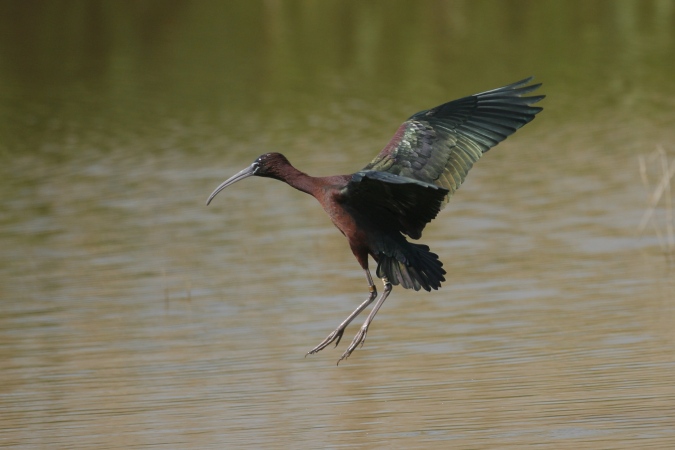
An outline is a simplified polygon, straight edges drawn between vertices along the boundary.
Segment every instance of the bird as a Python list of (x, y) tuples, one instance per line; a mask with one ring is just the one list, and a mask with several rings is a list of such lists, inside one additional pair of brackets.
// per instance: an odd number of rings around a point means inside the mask
[[(419, 239), (426, 225), (437, 216), (464, 181), (469, 170), (483, 154), (533, 119), (543, 108), (532, 105), (543, 99), (544, 95), (526, 95), (538, 89), (542, 83), (532, 84), (533, 76), (508, 85), (468, 96), (413, 114), (399, 127), (390, 141), (370, 163), (357, 173), (322, 177), (313, 177), (295, 168), (283, 154), (274, 152), (261, 155), (252, 164), (221, 183), (207, 198), (207, 205), (224, 189), (239, 181), (252, 176), (276, 179), (316, 198), (337, 228), (346, 238), (352, 252), (365, 274), (368, 286), (368, 297), (322, 341), (305, 355), (315, 354), (334, 342), (337, 347), (348, 325), (374, 301), (373, 307), (355, 336), (337, 363), (349, 357), (356, 348), (364, 343), (370, 325), (394, 286), (425, 291), (437, 290), (445, 280), (446, 271), (438, 256), (426, 245), (409, 242), (406, 238)], [(383, 291), (379, 296), (369, 268), (369, 255), (377, 263), (376, 275), (383, 282)]]

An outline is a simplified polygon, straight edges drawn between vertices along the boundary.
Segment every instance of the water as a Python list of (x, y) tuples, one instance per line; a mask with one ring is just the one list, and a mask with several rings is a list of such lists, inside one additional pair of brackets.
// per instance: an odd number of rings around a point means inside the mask
[[(653, 228), (636, 233), (650, 193), (641, 185), (637, 156), (651, 154), (659, 145), (673, 157), (675, 89), (670, 63), (675, 55), (675, 3), (669, 1), (585, 2), (320, 2), (133, 2), (7, 2), (0, 5), (0, 174), (0, 380), (0, 445), (17, 448), (110, 448), (160, 446), (171, 448), (523, 448), (669, 448), (675, 445), (674, 275)], [(408, 115), (450, 99), (514, 81), (533, 73), (544, 84), (544, 113), (481, 160), (446, 209), (426, 229), (423, 239), (444, 261), (449, 278), (441, 290), (429, 294), (395, 289), (375, 320), (364, 346), (336, 368), (335, 363), (357, 329), (350, 326), (340, 347), (304, 358), (366, 295), (365, 278), (343, 239), (313, 199), (271, 180), (251, 179), (226, 190), (207, 208), (203, 202), (214, 187), (265, 151), (282, 151), (302, 170), (318, 175), (353, 172), (369, 162)], [(666, 212), (662, 203), (658, 212), (662, 230)], [(653, 182), (659, 169), (654, 160), (650, 168)]]

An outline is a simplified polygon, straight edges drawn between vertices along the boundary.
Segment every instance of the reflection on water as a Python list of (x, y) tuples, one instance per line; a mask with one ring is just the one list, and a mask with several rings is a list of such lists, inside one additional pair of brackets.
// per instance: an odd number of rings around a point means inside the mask
[[(637, 157), (660, 145), (673, 154), (675, 89), (669, 64), (675, 55), (675, 9), (670, 2), (427, 2), (423, 4), (247, 2), (134, 2), (122, 8), (107, 2), (9, 2), (0, 4), (0, 85), (0, 172), (4, 181), (0, 187), (0, 445), (22, 448), (96, 448), (157, 445), (179, 448), (268, 447), (478, 448), (539, 446), (553, 448), (668, 448), (674, 446), (675, 307), (673, 273), (653, 234), (635, 234), (648, 195), (640, 186)], [(534, 122), (481, 159), (451, 203), (427, 229), (423, 241), (440, 255), (450, 276), (442, 290), (428, 294), (395, 289), (374, 322), (366, 344), (337, 368), (335, 363), (357, 327), (351, 326), (341, 347), (302, 357), (366, 296), (365, 280), (346, 243), (313, 199), (268, 179), (247, 180), (206, 208), (203, 203), (215, 185), (265, 151), (281, 150), (302, 170), (319, 175), (356, 171), (373, 157), (407, 115), (446, 100), (513, 81), (531, 73), (544, 82), (545, 110)]]

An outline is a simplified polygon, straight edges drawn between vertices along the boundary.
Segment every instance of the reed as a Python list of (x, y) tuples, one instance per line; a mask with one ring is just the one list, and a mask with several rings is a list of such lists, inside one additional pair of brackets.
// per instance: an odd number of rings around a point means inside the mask
[[(646, 156), (638, 155), (639, 170), (643, 184), (649, 193), (646, 209), (638, 227), (638, 232), (641, 236), (650, 223), (655, 233), (661, 248), (672, 263), (675, 258), (675, 216), (673, 212), (672, 187), (671, 181), (675, 175), (675, 158), (670, 162), (666, 152), (663, 147), (659, 145), (654, 152)], [(656, 181), (652, 185), (651, 178), (656, 177)]]

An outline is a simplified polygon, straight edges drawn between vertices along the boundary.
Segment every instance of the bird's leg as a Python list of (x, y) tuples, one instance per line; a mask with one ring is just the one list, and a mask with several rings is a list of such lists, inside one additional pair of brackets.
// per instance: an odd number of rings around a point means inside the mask
[(369, 297), (354, 310), (345, 320), (316, 347), (309, 351), (306, 355), (314, 354), (320, 351), (337, 339), (336, 346), (338, 345), (346, 328), (360, 313), (370, 305), (377, 296), (377, 291), (372, 279), (371, 275), (368, 269), (365, 269), (366, 274), (369, 286)]
[(364, 344), (368, 328), (378, 311), (388, 296), (392, 289), (392, 285), (385, 276), (382, 280), (384, 284), (384, 289), (380, 297), (379, 297), (372, 310), (367, 317), (360, 329), (347, 349), (338, 361), (338, 363), (344, 359), (348, 358), (357, 346)]

